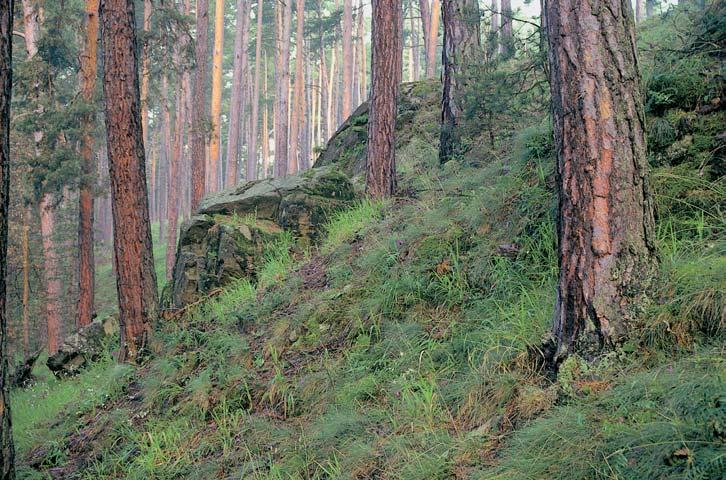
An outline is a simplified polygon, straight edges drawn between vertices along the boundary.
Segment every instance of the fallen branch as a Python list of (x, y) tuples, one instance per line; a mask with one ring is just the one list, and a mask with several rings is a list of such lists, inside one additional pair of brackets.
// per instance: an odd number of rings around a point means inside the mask
[(165, 309), (161, 311), (161, 318), (168, 321), (175, 320), (181, 317), (193, 308), (221, 294), (225, 290), (222, 288), (216, 288), (203, 297), (198, 300), (179, 309)]

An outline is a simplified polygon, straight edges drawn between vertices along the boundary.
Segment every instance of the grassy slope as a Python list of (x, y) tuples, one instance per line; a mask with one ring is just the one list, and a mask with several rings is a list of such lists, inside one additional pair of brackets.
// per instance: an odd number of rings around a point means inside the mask
[[(438, 478), (567, 479), (721, 478), (726, 424), (723, 351), (725, 265), (722, 173), (710, 155), (724, 113), (694, 117), (687, 99), (658, 98), (668, 106), (651, 105), (650, 134), (659, 217), (658, 235), (663, 271), (653, 302), (634, 332), (633, 341), (591, 365), (571, 357), (555, 382), (538, 368), (538, 347), (549, 326), (556, 278), (552, 152), (544, 113), (525, 106), (511, 132), (502, 132), (496, 148), (487, 147), (487, 138), (473, 137), (471, 154), (441, 169), (436, 166), (436, 110), (424, 111), (412, 122), (411, 143), (399, 153), (403, 190), (412, 194), (388, 203), (364, 202), (332, 219), (327, 239), (318, 252), (301, 251), (289, 237), (270, 247), (258, 285), (241, 282), (177, 322), (160, 327), (157, 359), (135, 375), (123, 391), (113, 379), (130, 374), (104, 363), (73, 381), (81, 388), (93, 383), (104, 395), (55, 407), (50, 394), (42, 417), (53, 418), (63, 408), (87, 413), (63, 416), (62, 433), (75, 426), (80, 432), (63, 440), (17, 431), (26, 476), (52, 474), (80, 478), (353, 478), (434, 479)], [(673, 75), (663, 85), (688, 77), (690, 70), (665, 66), (658, 71), (647, 48), (644, 61), (652, 97), (663, 94), (656, 81), (661, 73)], [(653, 24), (643, 34), (644, 40), (666, 43), (673, 24)], [(683, 116), (693, 116), (689, 133), (680, 132)], [(28, 456), (29, 445), (40, 443), (45, 447)], [(112, 381), (95, 383), (100, 370)]]

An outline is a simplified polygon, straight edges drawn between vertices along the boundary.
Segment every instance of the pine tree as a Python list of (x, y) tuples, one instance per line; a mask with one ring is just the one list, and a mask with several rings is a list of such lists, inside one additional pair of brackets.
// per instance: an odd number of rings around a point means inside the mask
[(224, 30), (224, 0), (216, 0), (215, 9), (215, 20), (213, 54), (212, 73), (211, 112), (211, 134), (209, 148), (209, 160), (207, 168), (207, 191), (217, 191), (219, 184), (219, 172), (221, 129), (222, 83), (222, 74)]
[(591, 3), (572, 0), (551, 0), (547, 4), (550, 79), (559, 191), (558, 226), (560, 271), (554, 327), (558, 359), (574, 351), (587, 354), (619, 344), (627, 335), (628, 329), (641, 310), (655, 266), (652, 200), (648, 185), (643, 100), (637, 63), (632, 7), (618, 0), (607, 0), (595, 10)]
[(108, 157), (113, 211), (114, 239), (114, 259), (117, 283), (121, 345), (119, 361), (136, 362), (146, 352), (151, 331), (151, 322), (156, 319), (158, 307), (157, 284), (153, 261), (147, 190), (145, 175), (145, 159), (140, 114), (139, 86), (135, 20), (133, 0), (102, 0), (100, 5), (101, 33), (103, 49), (103, 78)]
[(250, 4), (249, 0), (238, 0), (237, 5), (234, 50), (232, 87), (230, 103), (229, 126), (226, 161), (227, 170), (225, 183), (228, 188), (237, 183), (240, 148), (241, 131), (240, 124), (243, 112), (243, 88), (244, 75), (247, 69), (247, 48), (249, 37), (249, 20)]
[(275, 100), (274, 119), (275, 141), (275, 176), (283, 176), (287, 175), (289, 148), (289, 123), (288, 119), (289, 111), (289, 102), (288, 98), (290, 87), (290, 74), (289, 70), (292, 0), (286, 0), (277, 3), (275, 8), (276, 22), (276, 30), (275, 73)]
[(366, 166), (366, 192), (372, 197), (387, 197), (392, 195), (396, 188), (395, 142), (396, 100), (401, 69), (399, 52), (401, 41), (401, 2), (397, 0), (373, 0), (372, 35), (372, 81), (368, 130), (368, 148)]
[[(257, 164), (258, 147), (257, 149), (259, 130), (258, 126), (259, 118), (260, 88), (262, 51), (262, 40), (263, 0), (258, 0), (256, 15), (257, 23), (256, 28), (255, 51), (255, 65), (252, 107), (250, 125), (250, 138), (248, 146), (246, 169), (246, 180), (251, 181), (257, 178), (256, 168)], [(265, 131), (262, 136), (266, 135)]]
[(196, 64), (196, 70), (193, 85), (193, 104), (191, 110), (191, 123), (192, 127), (191, 144), (191, 179), (192, 183), (191, 194), (191, 210), (195, 212), (205, 192), (206, 174), (206, 123), (208, 119), (207, 112), (206, 89), (208, 57), (207, 53), (209, 24), (208, 13), (208, 0), (196, 0), (196, 48), (195, 52)]
[(14, 4), (13, 0), (0, 1), (0, 480), (11, 480), (15, 479), (14, 460), (14, 447), (13, 443), (9, 387), (9, 361), (7, 352), (8, 334), (8, 320), (6, 314), (6, 282), (8, 237), (10, 152), (9, 143), (11, 91), (12, 85), (12, 39)]

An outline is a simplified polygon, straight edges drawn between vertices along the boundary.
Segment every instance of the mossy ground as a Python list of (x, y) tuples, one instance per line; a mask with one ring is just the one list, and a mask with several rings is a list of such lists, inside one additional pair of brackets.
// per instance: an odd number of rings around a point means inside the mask
[[(703, 137), (679, 158), (658, 156), (681, 138), (674, 132), (671, 143), (652, 148), (652, 175), (657, 205), (661, 273), (651, 307), (633, 329), (631, 342), (591, 363), (571, 356), (555, 378), (542, 368), (540, 345), (550, 326), (556, 280), (554, 158), (545, 111), (519, 119), (516, 128), (499, 131), (492, 147), (487, 134), (471, 138), (468, 152), (441, 168), (437, 164), (435, 111), (428, 126), (420, 124), (398, 156), (403, 194), (388, 202), (364, 201), (332, 218), (320, 249), (301, 249), (288, 234), (269, 246), (256, 285), (241, 281), (177, 321), (157, 326), (157, 355), (147, 366), (103, 387), (108, 394), (64, 407), (62, 434), (50, 440), (16, 429), (24, 477), (164, 479), (185, 478), (317, 479), (340, 478), (423, 479), (475, 478), (518, 479), (570, 479), (723, 478), (726, 423), (723, 357), (725, 258), (722, 174), (717, 139), (707, 126), (722, 113), (694, 114), (692, 137)], [(671, 21), (687, 21), (681, 17), (650, 22), (642, 34), (650, 43), (670, 41)], [(649, 125), (672, 118), (677, 110), (696, 112), (697, 104), (649, 110)], [(73, 381), (92, 383), (100, 368), (110, 376), (111, 363), (102, 363)], [(654, 55), (645, 50), (643, 62), (648, 75), (655, 76)], [(695, 96), (707, 101), (714, 84), (703, 83)], [(51, 424), (60, 412), (54, 410), (42, 415)]]

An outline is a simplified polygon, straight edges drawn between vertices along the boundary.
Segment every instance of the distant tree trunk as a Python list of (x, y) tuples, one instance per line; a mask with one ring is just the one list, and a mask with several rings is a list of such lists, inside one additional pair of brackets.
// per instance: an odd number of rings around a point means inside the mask
[(395, 143), (396, 103), (398, 84), (401, 67), (398, 53), (401, 40), (401, 3), (397, 0), (373, 0), (372, 17), (372, 83), (368, 130), (368, 147), (366, 167), (366, 193), (373, 197), (387, 197), (394, 194), (396, 187)]
[(589, 355), (622, 342), (633, 320), (639, 315), (655, 269), (653, 208), (648, 184), (643, 101), (637, 62), (632, 9), (629, 2), (606, 0), (595, 9), (590, 3), (573, 0), (550, 0), (547, 7), (550, 74), (555, 145), (557, 150), (559, 195), (558, 227), (560, 272), (554, 326), (558, 360), (575, 351)]
[(191, 196), (191, 210), (196, 211), (205, 192), (206, 172), (206, 125), (207, 121), (206, 84), (208, 60), (208, 32), (209, 28), (208, 9), (208, 0), (197, 0), (196, 9), (196, 30), (197, 34), (195, 54), (196, 62), (196, 70), (193, 85), (193, 104), (191, 111), (192, 134), (191, 139), (191, 179), (192, 183)]
[(56, 353), (62, 339), (62, 322), (60, 314), (60, 300), (62, 293), (62, 285), (59, 276), (57, 251), (53, 235), (55, 227), (55, 195), (51, 193), (44, 193), (39, 204), (41, 233), (44, 257), (44, 281), (46, 289), (45, 307), (47, 330), (47, 346), (49, 355)]
[(342, 60), (342, 71), (343, 75), (342, 86), (342, 115), (344, 119), (347, 119), (351, 112), (353, 79), (353, 42), (352, 19), (352, 0), (343, 0), (342, 46), (343, 51)]
[(645, 4), (646, 10), (646, 18), (649, 18), (653, 16), (654, 12), (655, 0), (646, 0)]
[(15, 476), (9, 386), (8, 329), (8, 319), (6, 315), (6, 283), (8, 238), (10, 150), (9, 145), (10, 111), (12, 80), (12, 40), (14, 5), (13, 0), (0, 2), (0, 480), (13, 480)]
[(146, 350), (151, 332), (151, 322), (156, 319), (158, 308), (157, 282), (153, 260), (147, 191), (145, 176), (145, 157), (140, 118), (138, 64), (133, 0), (102, 0), (100, 10), (103, 50), (103, 78), (108, 151), (114, 230), (114, 261), (117, 278), (117, 285), (121, 339), (120, 362), (136, 362)]
[[(367, 100), (367, 69), (366, 65), (367, 61), (367, 52), (365, 42), (365, 34), (364, 17), (363, 0), (361, 0), (361, 6), (359, 10), (360, 19), (358, 26), (358, 32), (360, 67), (360, 80), (359, 84), (360, 92), (360, 103), (361, 103)], [(418, 66), (416, 66), (416, 70), (418, 71)]]
[(334, 41), (331, 50), (331, 60), (329, 73), (327, 78), (328, 82), (328, 86), (327, 111), (326, 110), (328, 132), (327, 137), (328, 139), (332, 137), (337, 127), (334, 115), (335, 111), (334, 94), (336, 81), (335, 77), (336, 73), (336, 45)]
[(427, 46), (427, 70), (426, 72), (427, 78), (434, 78), (436, 74), (437, 58), (436, 53), (438, 37), (440, 17), (440, 0), (432, 0), (431, 11), (430, 29), (429, 33), (430, 37)]
[[(418, 81), (420, 77), (420, 56), (418, 30), (416, 27), (415, 15), (413, 9), (413, 0), (411, 0), (409, 22), (410, 20), (411, 42), (412, 70), (412, 74), (411, 74), (413, 81)], [(364, 98), (363, 93), (360, 97)]]
[(293, 99), (291, 106), (290, 148), (287, 169), (287, 174), (294, 174), (298, 169), (300, 160), (300, 133), (304, 129), (300, 127), (304, 121), (304, 111), (302, 107), (304, 104), (304, 67), (303, 63), (304, 57), (304, 0), (297, 0), (296, 5), (297, 18), (296, 25), (296, 48), (295, 75)]
[(268, 109), (268, 65), (267, 52), (265, 49), (264, 60), (264, 71), (263, 94), (263, 107), (262, 130), (261, 139), (262, 143), (261, 147), (262, 161), (262, 172), (261, 177), (266, 178), (269, 174), (269, 163), (270, 159), (269, 142), (269, 132)]
[(426, 69), (425, 73), (428, 78), (429, 66), (429, 44), (431, 37), (431, 13), (430, 0), (418, 0), (420, 13), (424, 45), (424, 55), (426, 59)]
[(279, 0), (276, 6), (276, 23), (277, 47), (275, 53), (276, 68), (275, 73), (275, 102), (276, 106), (274, 114), (275, 144), (275, 176), (283, 176), (287, 175), (288, 160), (289, 108), (288, 98), (290, 87), (289, 60), (290, 56), (290, 43), (292, 8), (292, 0)]
[[(144, 144), (149, 145), (149, 107), (148, 103), (150, 79), (150, 60), (148, 44), (148, 40), (144, 39), (141, 50), (142, 58), (142, 72), (140, 94), (142, 127)], [(153, 6), (152, 0), (143, 0), (143, 33), (148, 34), (151, 28), (151, 18)], [(154, 192), (154, 184), (152, 181), (150, 190)]]
[[(185, 102), (186, 90), (188, 88), (186, 75), (181, 75), (180, 87), (176, 101), (176, 111), (174, 141), (170, 159), (168, 183), (167, 227), (166, 274), (167, 280), (171, 280), (174, 266), (177, 238), (177, 228), (179, 212), (178, 206), (179, 202), (179, 181), (180, 167), (184, 153), (184, 131), (187, 113)], [(178, 49), (174, 58), (179, 59)]]
[(499, 50), (500, 21), (499, 6), (498, 0), (491, 0), (491, 30), (488, 37), (487, 54), (487, 59), (493, 59)]
[(635, 14), (636, 22), (639, 23), (643, 20), (644, 20), (645, 8), (645, 0), (635, 0)]
[(511, 0), (501, 0), (501, 33), (500, 37), (501, 53), (504, 59), (511, 58), (515, 52), (513, 30), (513, 24), (512, 20), (513, 14), (511, 4)]
[(23, 270), (23, 276), (22, 283), (23, 287), (22, 294), (22, 313), (23, 339), (24, 355), (27, 356), (31, 354), (30, 341), (30, 259), (29, 240), (30, 222), (31, 216), (28, 208), (25, 213), (25, 220), (22, 231), (21, 246), (21, 250)]
[[(91, 111), (84, 116), (82, 128), (84, 132), (81, 142), (81, 171), (82, 175), (79, 194), (79, 294), (77, 327), (80, 328), (91, 323), (94, 315), (94, 292), (95, 274), (94, 243), (93, 239), (94, 209), (93, 187), (95, 183), (94, 140), (93, 130), (95, 119), (95, 112)], [(97, 70), (98, 12), (99, 0), (86, 0), (85, 6), (86, 20), (86, 35), (84, 49), (81, 57), (80, 80), (82, 98), (89, 105), (93, 104)]]
[(443, 0), (443, 14), (444, 42), (442, 59), (443, 71), (442, 122), (441, 128), (439, 158), (442, 163), (450, 160), (457, 146), (459, 136), (458, 125), (465, 108), (465, 98), (471, 78), (470, 70), (472, 66), (481, 64), (480, 25), (480, 18), (477, 0)]
[(226, 182), (227, 187), (233, 186), (237, 183), (238, 173), (238, 164), (240, 149), (240, 138), (241, 132), (240, 123), (242, 115), (242, 104), (244, 73), (247, 62), (247, 52), (250, 2), (246, 0), (238, 0), (237, 5), (233, 69), (232, 89), (230, 102), (229, 127), (226, 160), (227, 169)]
[(257, 167), (258, 147), (257, 149), (258, 138), (260, 90), (262, 46), (263, 8), (263, 2), (259, 0), (256, 15), (257, 21), (255, 45), (255, 68), (252, 107), (250, 124), (250, 138), (247, 155), (246, 180), (251, 181), (257, 179), (256, 165)]
[(207, 170), (207, 189), (210, 191), (217, 191), (219, 186), (219, 182), (218, 178), (220, 154), (221, 124), (222, 84), (223, 43), (224, 35), (224, 0), (216, 0), (215, 9), (214, 47), (213, 52), (211, 105), (211, 135), (209, 147), (209, 162)]

